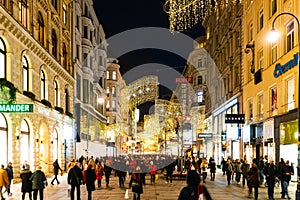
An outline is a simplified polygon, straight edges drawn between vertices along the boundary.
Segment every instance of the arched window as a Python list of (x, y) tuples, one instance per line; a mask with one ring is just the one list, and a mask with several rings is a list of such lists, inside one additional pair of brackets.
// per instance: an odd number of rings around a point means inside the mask
[(57, 57), (57, 36), (54, 29), (53, 28), (51, 37), (52, 39), (52, 54), (56, 59)]
[(38, 39), (43, 46), (44, 44), (44, 38), (45, 26), (42, 14), (41, 13), (40, 11), (38, 14)]
[(27, 58), (24, 55), (22, 59), (23, 65), (23, 91), (29, 91), (29, 67)]
[(6, 78), (6, 47), (4, 42), (2, 38), (0, 38), (0, 78)]
[(67, 45), (63, 44), (63, 64), (64, 68), (68, 70), (68, 56), (66, 46)]
[(117, 75), (116, 71), (112, 71), (112, 80), (117, 80)]
[(8, 133), (7, 122), (3, 114), (0, 113), (0, 144), (2, 148), (3, 152), (1, 154), (0, 159), (0, 163), (4, 163), (3, 164), (8, 162)]
[(59, 90), (58, 86), (57, 81), (54, 81), (54, 94), (55, 106), (59, 106), (60, 102), (59, 104)]
[(19, 19), (23, 26), (24, 25), (27, 29), (27, 14), (28, 10), (27, 10), (28, 8), (27, 4), (27, 0), (19, 0)]
[(25, 163), (25, 160), (28, 164), (29, 163), (30, 145), (30, 133), (28, 124), (26, 120), (23, 120), (21, 124), (20, 144), (20, 158), (21, 163)]
[(69, 109), (69, 92), (67, 87), (65, 90), (65, 109), (66, 113), (70, 112)]
[(43, 70), (41, 72), (41, 80), (40, 78), (41, 84), (41, 99), (45, 99), (46, 97), (46, 83), (45, 74)]

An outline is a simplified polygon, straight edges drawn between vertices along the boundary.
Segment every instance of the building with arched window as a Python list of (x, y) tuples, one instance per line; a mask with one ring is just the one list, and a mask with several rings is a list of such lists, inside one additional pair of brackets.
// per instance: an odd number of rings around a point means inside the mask
[[(60, 166), (64, 169), (69, 161), (74, 158), (73, 146), (74, 122), (73, 116), (74, 72), (70, 55), (71, 51), (71, 5), (60, 1), (52, 1), (56, 4), (49, 4), (45, 1), (11, 0), (13, 1), (1, 1), (0, 12), (0, 80), (1, 84), (0, 99), (0, 145), (2, 149), (0, 163), (5, 165), (9, 162), (13, 162), (16, 179), (26, 161), (34, 171), (39, 165), (46, 174), (52, 173), (54, 159), (58, 159)], [(59, 10), (64, 5), (64, 12)]]

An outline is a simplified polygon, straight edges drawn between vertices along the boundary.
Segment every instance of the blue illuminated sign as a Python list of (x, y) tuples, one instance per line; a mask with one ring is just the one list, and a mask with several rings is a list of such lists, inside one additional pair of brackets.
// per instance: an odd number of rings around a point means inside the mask
[(277, 78), (284, 73), (291, 69), (298, 64), (299, 56), (297, 52), (295, 55), (294, 53), (294, 58), (289, 61), (286, 63), (282, 65), (279, 63), (276, 64), (274, 70), (273, 74), (275, 78)]

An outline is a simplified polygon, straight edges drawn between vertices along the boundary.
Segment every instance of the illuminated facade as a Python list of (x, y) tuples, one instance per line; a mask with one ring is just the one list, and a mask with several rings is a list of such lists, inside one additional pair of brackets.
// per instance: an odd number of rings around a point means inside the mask
[[(204, 47), (206, 49), (213, 60), (213, 63), (209, 63), (208, 67), (213, 69), (208, 71), (207, 78), (208, 91), (210, 92), (211, 104), (211, 108), (206, 108), (211, 111), (212, 129), (213, 133), (217, 134), (220, 142), (216, 150), (217, 157), (215, 159), (218, 164), (220, 161), (221, 157), (231, 157), (234, 159), (240, 159), (242, 155), (241, 148), (241, 126), (237, 124), (225, 124), (225, 114), (239, 114), (243, 113), (242, 92), (242, 61), (244, 50), (242, 47), (243, 35), (242, 25), (243, 7), (242, 1), (230, 1), (222, 0), (216, 2), (214, 9), (205, 17), (202, 23), (206, 30), (206, 43)], [(221, 136), (225, 136), (225, 140), (221, 141)], [(220, 145), (222, 141), (225, 145)]]
[[(252, 44), (255, 55), (254, 59), (252, 53), (246, 54), (243, 61), (244, 65), (244, 69), (243, 74), (244, 78), (243, 87), (244, 94), (243, 101), (245, 113), (246, 123), (243, 129), (244, 143), (244, 153), (247, 159), (268, 155), (268, 159), (274, 159), (276, 163), (282, 158), (289, 160), (296, 168), (297, 164), (297, 156), (298, 151), (297, 147), (298, 135), (297, 106), (300, 104), (297, 101), (297, 89), (299, 86), (299, 81), (297, 77), (298, 71), (298, 48), (297, 25), (293, 18), (287, 15), (282, 16), (276, 20), (275, 27), (281, 34), (280, 39), (276, 42), (271, 44), (267, 42), (267, 36), (271, 29), (272, 22), (277, 15), (283, 12), (288, 12), (300, 17), (300, 2), (296, 0), (279, 1), (273, 0), (271, 1), (247, 1), (244, 10), (244, 41), (243, 48)], [(252, 58), (254, 62), (252, 66)]]
[[(18, 112), (0, 113), (0, 145), (4, 151), (1, 156), (0, 163), (6, 165), (9, 161), (13, 162), (15, 177), (19, 177), (20, 170), (25, 161), (30, 165), (32, 170), (35, 170), (37, 166), (41, 166), (47, 174), (52, 172), (52, 164), (56, 158), (64, 170), (67, 162), (74, 156), (73, 147), (73, 127), (74, 121), (72, 116), (73, 112), (74, 70), (72, 65), (71, 46), (71, 19), (72, 7), (68, 1), (53, 1), (49, 2), (43, 1), (1, 1), (0, 10), (0, 78), (10, 81), (18, 90), (16, 93), (16, 100), (12, 103), (21, 104), (33, 104), (33, 111), (24, 113)], [(6, 102), (12, 96), (7, 94), (2, 86), (0, 98), (2, 104)]]
[(83, 1), (74, 1), (73, 4), (73, 56), (74, 68), (76, 69), (75, 102), (76, 135), (76, 157), (93, 155), (94, 157), (106, 155), (106, 112), (105, 108), (106, 96), (106, 83), (107, 47), (108, 45), (105, 38), (105, 34), (101, 24), (100, 24), (93, 8), (93, 2), (89, 0), (85, 0)]

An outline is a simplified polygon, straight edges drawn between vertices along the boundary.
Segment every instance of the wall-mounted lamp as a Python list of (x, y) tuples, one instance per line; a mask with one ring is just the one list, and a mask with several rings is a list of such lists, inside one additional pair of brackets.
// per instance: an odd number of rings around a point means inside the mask
[(41, 144), (43, 143), (42, 139), (41, 142), (40, 140)]
[(36, 142), (39, 142), (39, 139), (36, 139)]
[(19, 140), (19, 135), (18, 136), (17, 134), (16, 139)]
[(254, 61), (255, 63), (255, 44), (253, 43), (251, 44), (247, 44), (245, 49), (245, 53), (248, 54), (251, 52), (252, 54), (252, 59), (251, 66), (250, 70), (253, 75), (255, 72)]
[(53, 141), (51, 141), (51, 144), (53, 144)]

